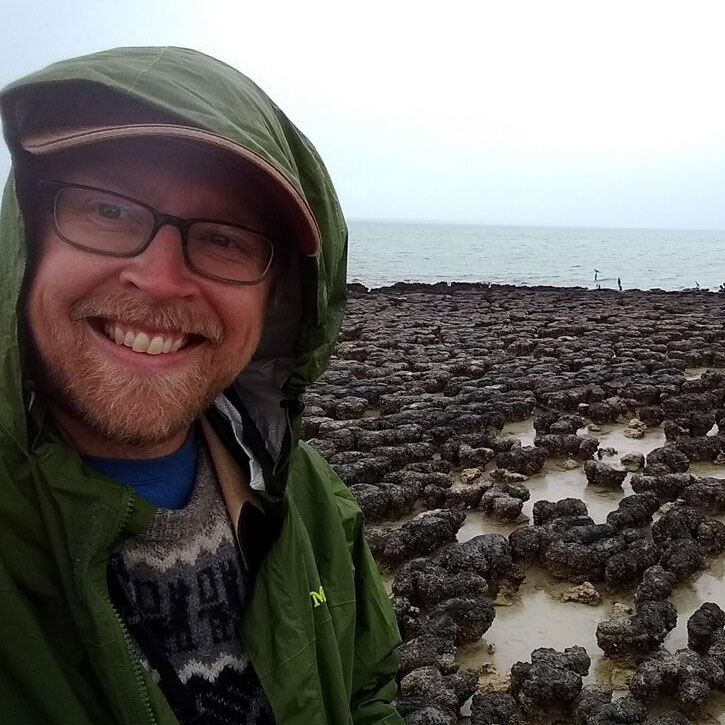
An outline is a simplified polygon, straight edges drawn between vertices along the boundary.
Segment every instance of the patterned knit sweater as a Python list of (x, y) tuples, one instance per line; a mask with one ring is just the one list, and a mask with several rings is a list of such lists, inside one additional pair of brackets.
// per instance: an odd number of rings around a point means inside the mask
[(207, 453), (202, 448), (194, 489), (188, 504), (180, 510), (158, 509), (150, 527), (143, 534), (125, 542), (112, 558), (109, 567), (109, 587), (112, 597), (134, 638), (141, 661), (157, 680), (180, 722), (198, 725), (270, 725), (275, 721), (249, 659), (244, 655), (239, 634), (239, 621), (251, 584), (240, 557), (225, 505)]

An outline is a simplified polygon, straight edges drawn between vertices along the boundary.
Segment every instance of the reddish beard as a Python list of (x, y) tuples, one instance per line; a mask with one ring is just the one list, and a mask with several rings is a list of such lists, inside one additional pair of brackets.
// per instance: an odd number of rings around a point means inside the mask
[[(33, 339), (35, 381), (52, 403), (110, 442), (135, 447), (149, 446), (165, 441), (189, 426), (231, 381), (236, 373), (248, 360), (240, 361), (236, 371), (224, 366), (220, 372), (214, 364), (216, 349), (224, 338), (221, 322), (183, 306), (153, 304), (132, 295), (120, 294), (107, 296), (89, 296), (72, 303), (67, 318), (53, 322), (43, 345)], [(88, 342), (90, 319), (102, 318), (165, 332), (190, 334), (204, 338), (194, 356), (178, 370), (142, 373), (128, 369)]]

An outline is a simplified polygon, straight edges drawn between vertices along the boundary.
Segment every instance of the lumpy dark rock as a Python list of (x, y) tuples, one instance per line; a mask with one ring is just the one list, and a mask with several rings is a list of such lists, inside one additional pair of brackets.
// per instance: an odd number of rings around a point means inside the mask
[(509, 541), (512, 558), (515, 562), (524, 566), (528, 566), (540, 557), (541, 553), (545, 547), (550, 542), (551, 538), (548, 531), (543, 527), (537, 526), (522, 526), (512, 532), (509, 536)]
[(577, 582), (588, 580), (594, 581), (603, 579), (606, 563), (609, 558), (627, 549), (627, 540), (607, 524), (592, 524), (590, 525), (574, 526), (564, 532), (560, 538), (554, 540), (547, 546), (543, 555), (543, 562), (550, 573), (559, 578)]
[(510, 521), (517, 519), (521, 513), (524, 502), (530, 499), (530, 492), (524, 485), (517, 483), (497, 482), (483, 493), (478, 504), (480, 509), (501, 520)]
[(430, 633), (424, 633), (404, 643), (400, 648), (400, 671), (401, 676), (421, 667), (433, 666), (446, 675), (457, 671), (458, 666), (455, 660), (456, 649), (451, 636), (440, 636)]
[(628, 471), (635, 472), (641, 470), (644, 466), (644, 454), (636, 452), (631, 452), (624, 455), (620, 458), (620, 462), (623, 468)]
[(393, 596), (391, 600), (401, 636), (406, 640), (410, 639), (419, 635), (423, 627), (423, 614), (420, 608), (414, 605), (405, 596)]
[(681, 490), (681, 497), (689, 504), (703, 511), (717, 514), (725, 511), (725, 480), (718, 478), (694, 478), (691, 484)]
[(443, 544), (455, 540), (455, 535), (465, 520), (465, 513), (457, 510), (438, 510), (421, 514), (397, 529), (369, 528), (367, 532), (367, 539), (373, 553), (382, 561), (389, 564), (397, 564), (407, 559), (431, 552)]
[(474, 695), (471, 704), (471, 710), (470, 719), (471, 725), (517, 725), (523, 722), (518, 710), (516, 701), (510, 693), (498, 691), (484, 693), (478, 693)]
[(690, 649), (680, 649), (673, 654), (666, 650), (660, 650), (639, 665), (630, 683), (630, 689), (635, 696), (644, 703), (651, 702), (661, 695), (672, 695), (682, 710), (688, 713), (704, 701), (714, 689), (724, 684), (725, 674), (722, 664), (714, 658), (703, 656)]
[(699, 526), (705, 521), (705, 514), (692, 506), (675, 506), (664, 513), (652, 526), (652, 536), (655, 543), (661, 546), (672, 540), (683, 539), (696, 539)]
[(484, 466), (494, 457), (495, 453), (492, 449), (484, 447), (473, 448), (467, 444), (463, 444), (459, 447), (458, 454), (459, 464), (465, 468)]
[(657, 719), (653, 721), (653, 725), (691, 725), (691, 721), (682, 713), (677, 711), (668, 711), (668, 712), (661, 714)]
[(671, 473), (686, 472), (689, 467), (689, 460), (683, 452), (672, 446), (665, 446), (652, 450), (646, 457), (646, 464), (644, 472), (647, 473), (647, 470), (656, 465), (662, 467)]
[(588, 725), (607, 704), (611, 703), (613, 691), (611, 687), (596, 684), (584, 686), (572, 705), (573, 714), (576, 725)]
[(581, 459), (589, 459), (596, 453), (599, 446), (598, 440), (589, 438), (583, 438), (573, 434), (550, 433), (542, 435), (537, 435), (534, 440), (534, 445), (545, 450), (548, 456), (553, 457), (573, 457)]
[(473, 693), (476, 689), (478, 684), (478, 676), (474, 671), (466, 670), (447, 675), (443, 675), (438, 669), (432, 666), (426, 666), (412, 671), (402, 678), (400, 684), (400, 693), (403, 698), (413, 698), (419, 702), (424, 702), (428, 705), (434, 704), (449, 712), (457, 713), (461, 706)]
[(695, 436), (681, 435), (676, 437), (674, 444), (678, 451), (684, 454), (689, 462), (714, 461), (720, 454), (722, 450), (722, 440), (718, 437), (702, 435)]
[(439, 603), (430, 610), (427, 628), (436, 634), (439, 630), (449, 631), (450, 622), (454, 627), (454, 640), (457, 645), (478, 641), (489, 628), (495, 619), (495, 610), (493, 605), (488, 599), (482, 598), (475, 599), (469, 598), (452, 598)]
[(401, 698), (396, 701), (395, 705), (397, 710), (404, 720), (407, 725), (456, 725), (458, 717), (456, 712), (436, 703), (432, 701), (421, 698)]
[(622, 484), (627, 475), (627, 470), (618, 470), (607, 464), (602, 462), (590, 460), (585, 462), (584, 467), (584, 472), (589, 484), (604, 486), (611, 488), (621, 487)]
[(659, 549), (647, 539), (643, 537), (630, 543), (625, 550), (614, 554), (606, 560), (604, 568), (604, 580), (610, 588), (627, 588), (636, 585), (647, 568), (656, 564), (660, 557)]
[(715, 556), (721, 553), (725, 548), (725, 524), (718, 520), (705, 520), (697, 527), (696, 538), (698, 542), (709, 556)]
[(662, 554), (661, 548), (650, 542), (644, 530), (633, 528), (632, 524), (644, 524), (651, 516), (652, 510), (658, 507), (656, 497), (649, 495), (627, 497), (617, 510), (610, 514), (606, 524), (596, 524), (590, 517), (565, 514), (587, 512), (584, 504), (576, 499), (566, 499), (559, 502), (539, 501), (534, 505), (534, 521), (540, 523), (515, 529), (509, 536), (512, 555), (516, 563), (525, 567), (538, 560), (553, 576), (578, 583), (604, 580), (612, 588), (632, 587), (637, 584), (644, 570), (658, 562)]
[(660, 646), (669, 632), (677, 625), (677, 611), (671, 602), (647, 600), (637, 605), (633, 614), (629, 615), (623, 614), (599, 623), (596, 630), (597, 644), (608, 656), (641, 655), (651, 652)]
[(388, 514), (391, 504), (389, 493), (382, 486), (367, 484), (357, 484), (350, 487), (351, 492), (352, 492), (366, 517), (367, 521), (376, 521), (382, 519)]
[(688, 621), (687, 627), (688, 635), (688, 647), (702, 654), (707, 653), (716, 638), (722, 635), (725, 624), (725, 613), (716, 603), (706, 602), (695, 611)]
[(671, 539), (664, 547), (659, 562), (661, 566), (671, 572), (681, 581), (691, 576), (703, 566), (705, 559), (705, 551), (699, 543), (689, 538)]
[(507, 538), (499, 534), (483, 534), (464, 542), (455, 544), (442, 552), (438, 559), (438, 564), (453, 574), (460, 572), (473, 572), (483, 577), (488, 581), (504, 578), (510, 573), (513, 563), (510, 546)]
[(394, 579), (392, 589), (394, 594), (403, 596), (416, 605), (428, 608), (445, 599), (456, 597), (479, 597), (485, 595), (488, 591), (488, 585), (484, 577), (478, 574), (467, 571), (452, 574), (429, 559), (423, 558), (417, 558), (403, 564), (398, 571)]
[(584, 687), (574, 703), (573, 712), (576, 725), (635, 725), (646, 722), (648, 713), (645, 706), (630, 695), (625, 695), (613, 701), (611, 688), (595, 685), (589, 685)]
[(646, 568), (634, 594), (634, 601), (637, 603), (649, 600), (666, 600), (670, 595), (677, 581), (677, 577), (673, 573), (668, 571), (658, 564)]
[(567, 498), (554, 502), (548, 501), (543, 499), (535, 502), (533, 508), (533, 519), (534, 525), (542, 525), (547, 523), (556, 518), (576, 516), (586, 516), (588, 512), (585, 503), (579, 499), (573, 498)]
[(546, 460), (546, 451), (535, 447), (527, 447), (515, 446), (510, 450), (497, 453), (495, 457), (496, 464), (499, 468), (503, 468), (513, 472), (529, 476), (539, 472), (543, 467)]
[(630, 527), (643, 526), (650, 523), (655, 512), (659, 509), (660, 505), (658, 497), (651, 492), (640, 494), (636, 494), (622, 498), (619, 503), (617, 510), (609, 513), (606, 518), (607, 523), (619, 529)]
[(637, 493), (653, 492), (661, 501), (670, 501), (676, 499), (680, 494), (692, 481), (692, 476), (687, 473), (674, 473), (667, 472), (663, 473), (646, 475), (642, 474), (634, 474), (631, 478), (631, 483), (633, 490)]
[(526, 716), (532, 715), (542, 708), (571, 703), (582, 689), (582, 677), (588, 673), (591, 662), (584, 648), (575, 645), (561, 652), (548, 648), (535, 649), (531, 654), (531, 662), (516, 662), (511, 669), (511, 692)]

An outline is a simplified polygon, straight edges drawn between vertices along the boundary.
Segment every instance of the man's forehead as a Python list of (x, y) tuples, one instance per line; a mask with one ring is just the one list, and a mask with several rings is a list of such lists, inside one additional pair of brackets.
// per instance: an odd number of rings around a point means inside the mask
[(164, 198), (164, 192), (185, 190), (201, 203), (214, 202), (214, 213), (223, 215), (231, 220), (246, 210), (274, 218), (275, 204), (266, 192), (258, 174), (248, 164), (194, 144), (173, 139), (141, 138), (111, 141), (65, 151), (44, 159), (36, 175), (57, 180), (96, 186), (121, 193), (153, 204)]

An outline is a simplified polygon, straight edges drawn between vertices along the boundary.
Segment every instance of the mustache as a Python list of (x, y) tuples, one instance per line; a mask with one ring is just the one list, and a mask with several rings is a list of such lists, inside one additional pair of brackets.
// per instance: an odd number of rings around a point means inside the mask
[(74, 302), (70, 307), (69, 313), (72, 320), (77, 321), (92, 317), (100, 317), (126, 324), (142, 326), (163, 332), (181, 332), (186, 334), (202, 336), (218, 346), (224, 340), (223, 326), (217, 318), (204, 315), (188, 307), (178, 305), (152, 302), (132, 294), (118, 293), (109, 295), (90, 295)]

